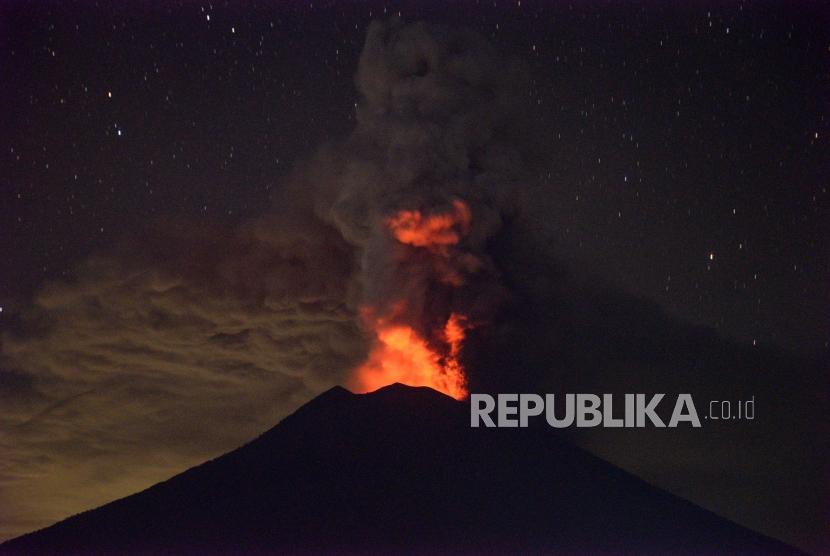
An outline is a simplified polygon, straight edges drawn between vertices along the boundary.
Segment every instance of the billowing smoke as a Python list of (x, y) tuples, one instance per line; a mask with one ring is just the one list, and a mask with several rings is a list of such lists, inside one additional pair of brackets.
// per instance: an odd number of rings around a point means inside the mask
[(357, 311), (370, 343), (369, 359), (353, 382), (359, 388), (375, 387), (396, 380), (433, 386), (460, 397), (465, 393), (459, 359), (465, 330), (488, 324), (506, 295), (497, 268), (487, 253), (488, 243), (500, 230), (522, 178), (523, 158), (519, 151), (517, 105), (525, 79), (521, 64), (498, 55), (479, 34), (420, 24), (407, 26), (394, 22), (371, 24), (355, 81), (361, 95), (355, 131), (343, 144), (323, 149), (284, 192), (278, 203), (290, 203), (309, 195), (314, 216), (336, 230), (355, 252), (353, 273), (348, 278), (356, 290)]

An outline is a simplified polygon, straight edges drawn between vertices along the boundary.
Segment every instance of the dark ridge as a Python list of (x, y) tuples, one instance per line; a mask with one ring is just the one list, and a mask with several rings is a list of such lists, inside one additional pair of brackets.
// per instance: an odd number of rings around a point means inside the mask
[(471, 429), (468, 405), (427, 388), (415, 388), (395, 384), (361, 396), (338, 387), (325, 392), (249, 444), (141, 492), (0, 545), (0, 554), (307, 554), (330, 553), (369, 554), (421, 553), (692, 554), (802, 554), (789, 546), (746, 529), (660, 490), (564, 441), (551, 429)]

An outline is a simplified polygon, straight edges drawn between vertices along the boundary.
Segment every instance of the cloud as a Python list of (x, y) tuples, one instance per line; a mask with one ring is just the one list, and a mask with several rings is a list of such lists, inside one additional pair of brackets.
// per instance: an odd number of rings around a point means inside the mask
[(0, 469), (3, 534), (16, 533), (134, 491), (238, 445), (273, 425), (285, 414), (321, 390), (343, 380), (343, 375), (363, 356), (363, 342), (346, 299), (350, 249), (327, 238), (325, 230), (297, 237), (284, 225), (260, 219), (235, 230), (202, 229), (186, 224), (166, 226), (82, 263), (71, 282), (51, 282), (38, 295), (27, 316), (24, 330), (4, 334), (0, 391), (5, 406), (0, 421), (4, 465)]

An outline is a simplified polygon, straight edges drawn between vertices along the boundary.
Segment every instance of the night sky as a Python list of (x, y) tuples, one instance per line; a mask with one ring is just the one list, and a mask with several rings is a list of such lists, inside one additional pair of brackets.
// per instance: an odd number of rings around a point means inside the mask
[[(364, 353), (350, 344), (352, 317), (337, 309), (337, 350), (309, 349), (305, 334), (330, 334), (309, 328), (267, 343), (241, 334), (241, 322), (273, 326), (254, 301), (255, 278), (233, 278), (244, 294), (214, 294), (210, 274), (256, 276), (261, 268), (257, 257), (232, 258), (250, 244), (228, 240), (236, 230), (266, 228), (283, 214), (279, 192), (298, 164), (352, 132), (361, 101), (354, 78), (370, 21), (394, 18), (473, 28), (501, 54), (523, 61), (529, 78), (518, 94), (534, 162), (526, 168), (527, 220), (543, 228), (543, 243), (562, 268), (662, 312), (675, 326), (703, 331), (741, 353), (765, 350), (794, 368), (823, 366), (830, 352), (828, 228), (830, 17), (818, 4), (716, 2), (683, 9), (651, 2), (647, 7), (498, 1), (442, 6), (436, 3), (288, 3), (277, 8), (251, 2), (242, 7), (193, 3), (3, 3), (0, 18), (3, 117), (0, 165), (0, 333), (0, 401), (7, 409), (0, 423), (14, 431), (0, 445), (12, 455), (0, 474), (0, 498), (27, 500), (0, 508), (0, 537), (8, 538), (151, 484), (247, 440), (344, 375)], [(145, 287), (150, 291), (176, 291), (146, 315), (131, 291)], [(768, 530), (804, 547), (818, 547), (816, 530), (793, 531), (771, 525)], [(209, 358), (237, 374), (220, 378), (199, 370)], [(170, 233), (192, 248), (168, 247)], [(201, 343), (200, 327), (214, 331)], [(741, 521), (740, 508), (728, 516)]]

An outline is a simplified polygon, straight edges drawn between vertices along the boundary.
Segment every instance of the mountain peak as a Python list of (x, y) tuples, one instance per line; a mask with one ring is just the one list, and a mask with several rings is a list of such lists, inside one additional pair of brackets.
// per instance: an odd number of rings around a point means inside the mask
[(413, 386), (404, 384), (399, 382), (396, 382), (382, 387), (376, 390), (364, 394), (362, 395), (369, 396), (386, 397), (390, 396), (395, 397), (409, 397), (439, 399), (444, 399), (452, 401), (456, 401), (455, 399), (428, 386)]
[(318, 395), (316, 399), (333, 399), (344, 398), (349, 397), (355, 395), (355, 394), (344, 387), (340, 385), (335, 385)]
[(413, 387), (395, 383), (368, 394), (354, 394), (339, 386), (329, 389), (251, 443), (139, 493), (0, 545), (0, 554), (299, 553), (511, 553), (516, 552), (581, 553), (800, 554), (794, 549), (745, 529), (663, 491), (567, 443), (548, 429), (471, 429), (466, 405), (427, 387)]

